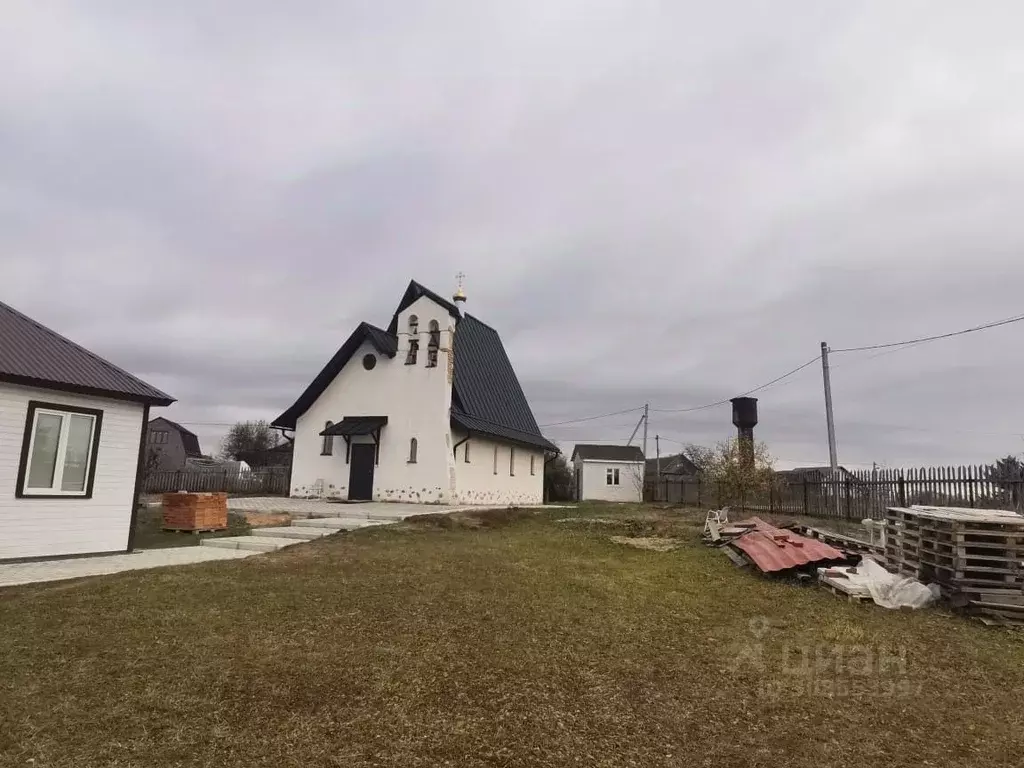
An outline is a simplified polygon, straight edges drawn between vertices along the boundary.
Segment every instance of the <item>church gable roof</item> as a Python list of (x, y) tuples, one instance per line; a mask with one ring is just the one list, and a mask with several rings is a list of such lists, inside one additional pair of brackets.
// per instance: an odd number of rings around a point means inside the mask
[(383, 354), (393, 358), (397, 351), (397, 316), (420, 297), (427, 297), (447, 310), (455, 320), (452, 424), (469, 432), (554, 451), (558, 448), (542, 436), (498, 333), (494, 329), (470, 315), (462, 315), (458, 307), (413, 280), (406, 290), (392, 318), (387, 331), (362, 323), (294, 404), (273, 422), (275, 426), (294, 430), (297, 419), (311, 406), (338, 374), (363, 342), (368, 340)]

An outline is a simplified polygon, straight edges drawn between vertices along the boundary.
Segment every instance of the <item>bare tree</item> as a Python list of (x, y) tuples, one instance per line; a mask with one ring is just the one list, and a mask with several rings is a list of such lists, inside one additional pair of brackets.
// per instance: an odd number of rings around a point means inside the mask
[(681, 451), (682, 455), (690, 461), (696, 468), (699, 475), (706, 475), (716, 464), (717, 453), (715, 448), (711, 448), (692, 443), (685, 444)]
[(773, 468), (774, 460), (765, 443), (749, 441), (734, 438), (716, 445), (713, 462), (705, 474), (717, 490), (720, 504), (736, 505), (741, 506), (760, 497), (767, 497), (776, 480)]
[(222, 455), (226, 458), (234, 460), (240, 460), (247, 455), (260, 454), (276, 446), (278, 442), (278, 433), (270, 427), (266, 420), (239, 422), (230, 428), (222, 443)]
[(643, 501), (645, 488), (645, 475), (646, 463), (640, 463), (632, 466), (627, 472), (627, 480), (636, 491), (637, 495), (637, 501)]

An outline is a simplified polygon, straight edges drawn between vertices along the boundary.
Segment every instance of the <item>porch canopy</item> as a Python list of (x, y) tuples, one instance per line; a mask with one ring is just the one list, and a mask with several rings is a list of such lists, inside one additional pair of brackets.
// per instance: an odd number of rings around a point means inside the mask
[(349, 416), (318, 433), (322, 436), (339, 436), (348, 437), (360, 435), (378, 435), (381, 427), (387, 424), (388, 416)]

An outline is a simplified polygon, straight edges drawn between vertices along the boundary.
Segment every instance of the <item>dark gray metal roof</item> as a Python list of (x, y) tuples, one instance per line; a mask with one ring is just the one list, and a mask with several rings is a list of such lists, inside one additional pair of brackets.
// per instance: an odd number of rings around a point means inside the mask
[(588, 444), (576, 444), (571, 458), (575, 459), (578, 455), (583, 460), (617, 461), (630, 462), (644, 462), (644, 454), (639, 446), (604, 445)]
[[(395, 315), (421, 296), (426, 296), (444, 306), (455, 319), (452, 424), (467, 431), (557, 452), (558, 448), (542, 436), (497, 331), (470, 315), (461, 315), (457, 307), (413, 281), (405, 292)], [(390, 357), (394, 357), (397, 347), (397, 336), (363, 322), (294, 404), (272, 423), (276, 426), (294, 430), (297, 418), (306, 411), (334, 379), (364, 340), (368, 340)]]
[(323, 430), (319, 434), (323, 436), (350, 436), (371, 434), (387, 424), (388, 416), (345, 416), (342, 420)]
[(0, 381), (90, 395), (135, 401), (155, 405), (168, 405), (174, 402), (173, 398), (0, 301)]
[[(683, 454), (673, 454), (675, 455), (662, 456), (660, 460), (660, 471), (661, 475), (679, 475), (695, 477), (700, 473), (695, 464)], [(657, 458), (653, 459), (647, 459), (647, 464), (646, 469), (649, 474), (654, 474), (658, 472), (659, 463)]]
[(556, 451), (557, 447), (543, 437), (498, 334), (494, 329), (467, 313), (457, 324), (454, 341), (454, 404), (452, 410), (452, 421), (468, 431), (480, 433)]
[(383, 355), (393, 358), (397, 352), (397, 338), (378, 328), (363, 321), (356, 329), (291, 407), (273, 421), (272, 426), (290, 429), (295, 429), (297, 419), (312, 405), (347, 363), (364, 341), (368, 341)]

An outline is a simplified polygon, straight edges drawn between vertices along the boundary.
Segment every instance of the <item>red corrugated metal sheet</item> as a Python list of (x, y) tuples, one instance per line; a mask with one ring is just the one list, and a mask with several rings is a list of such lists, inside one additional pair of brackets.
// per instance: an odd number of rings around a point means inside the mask
[(791, 531), (777, 528), (755, 517), (732, 524), (737, 527), (754, 526), (751, 531), (736, 538), (730, 544), (741, 550), (762, 572), (771, 573), (782, 571), (812, 564), (844, 560), (846, 556), (841, 551), (818, 540), (801, 536)]

